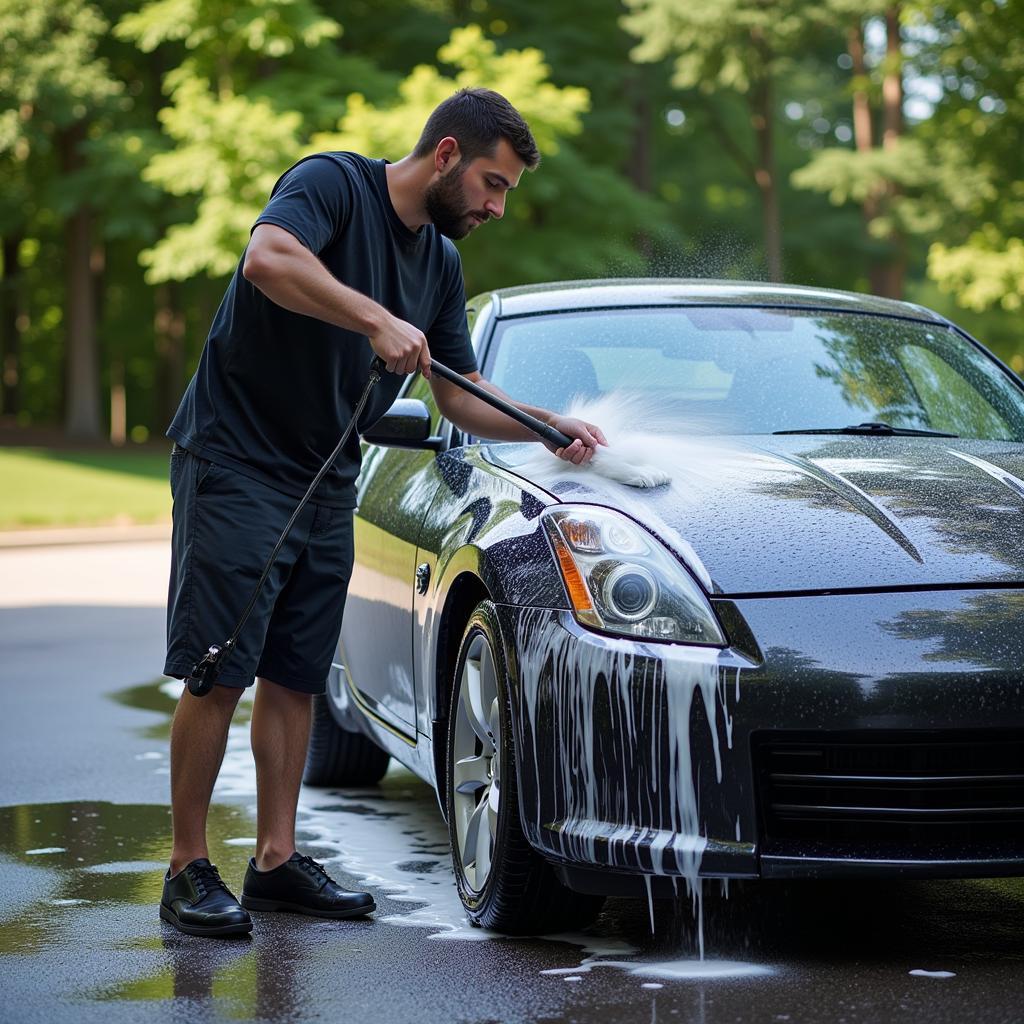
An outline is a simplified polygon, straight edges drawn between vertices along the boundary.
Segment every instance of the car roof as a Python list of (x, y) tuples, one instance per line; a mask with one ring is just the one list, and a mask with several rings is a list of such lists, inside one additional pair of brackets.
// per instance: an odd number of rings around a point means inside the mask
[(713, 305), (795, 307), (850, 311), (906, 317), (945, 324), (945, 319), (923, 306), (866, 294), (793, 285), (706, 279), (669, 279), (617, 278), (551, 282), (497, 289), (475, 296), (469, 304), (478, 307), (488, 300), (494, 301), (496, 316), (508, 317), (560, 311), (634, 306)]

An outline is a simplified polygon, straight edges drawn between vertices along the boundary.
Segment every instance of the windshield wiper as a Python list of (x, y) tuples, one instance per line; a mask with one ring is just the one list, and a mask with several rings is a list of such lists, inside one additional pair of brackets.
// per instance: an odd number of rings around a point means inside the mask
[(938, 431), (924, 430), (892, 426), (887, 423), (874, 421), (838, 428), (814, 428), (773, 431), (774, 435), (807, 434), (843, 434), (873, 436), (921, 436), (953, 438), (960, 435)]

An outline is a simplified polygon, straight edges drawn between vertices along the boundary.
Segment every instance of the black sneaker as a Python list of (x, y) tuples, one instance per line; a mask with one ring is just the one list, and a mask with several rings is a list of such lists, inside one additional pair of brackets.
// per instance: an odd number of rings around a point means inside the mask
[(244, 879), (241, 903), (247, 909), (257, 911), (283, 911), (327, 918), (348, 918), (366, 915), (377, 909), (369, 893), (346, 891), (330, 878), (323, 866), (308, 856), (302, 856), (296, 852), (284, 863), (269, 871), (259, 871), (251, 857)]
[(252, 931), (252, 920), (222, 881), (216, 868), (205, 857), (191, 862), (173, 877), (165, 876), (160, 907), (160, 917), (186, 934), (206, 936), (226, 936), (246, 934)]

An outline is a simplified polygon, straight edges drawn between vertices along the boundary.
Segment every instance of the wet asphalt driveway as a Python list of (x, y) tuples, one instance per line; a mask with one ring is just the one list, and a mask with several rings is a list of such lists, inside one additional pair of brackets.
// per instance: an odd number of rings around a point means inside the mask
[[(734, 885), (726, 898), (717, 884), (706, 885), (706, 962), (697, 961), (690, 908), (657, 904), (652, 936), (646, 904), (613, 900), (588, 934), (529, 940), (501, 939), (465, 927), (451, 881), (446, 834), (431, 791), (405, 770), (393, 769), (380, 787), (364, 791), (306, 790), (300, 812), (304, 851), (326, 860), (338, 880), (373, 890), (379, 908), (373, 921), (336, 922), (258, 914), (252, 939), (225, 941), (189, 939), (159, 921), (156, 909), (170, 834), (167, 807), (167, 731), (177, 686), (160, 677), (167, 548), (160, 543), (0, 551), (0, 1021), (322, 1020), (439, 1021), (1019, 1021), (1024, 1019), (1024, 881)], [(211, 818), (212, 858), (237, 888), (252, 847), (254, 790), (243, 706), (231, 739)]]

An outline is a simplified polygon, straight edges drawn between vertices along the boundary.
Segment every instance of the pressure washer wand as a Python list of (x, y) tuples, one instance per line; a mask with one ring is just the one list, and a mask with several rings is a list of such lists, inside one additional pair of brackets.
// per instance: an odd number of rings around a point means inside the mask
[(253, 608), (260, 592), (283, 545), (300, 514), (325, 475), (338, 457), (356, 425), (373, 388), (377, 384), (386, 368), (384, 361), (379, 357), (374, 357), (370, 367), (369, 378), (344, 433), (332, 453), (323, 464), (285, 526), (274, 548), (266, 562), (261, 575), (240, 618), (231, 635), (222, 645), (212, 644), (202, 658), (193, 668), (187, 680), (188, 689), (194, 696), (201, 697), (209, 693), (215, 684), (224, 662), (230, 655)]
[(509, 416), (558, 447), (567, 447), (572, 444), (574, 439), (562, 433), (548, 424), (525, 412), (435, 360), (431, 360), (431, 372), (445, 379)]

